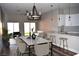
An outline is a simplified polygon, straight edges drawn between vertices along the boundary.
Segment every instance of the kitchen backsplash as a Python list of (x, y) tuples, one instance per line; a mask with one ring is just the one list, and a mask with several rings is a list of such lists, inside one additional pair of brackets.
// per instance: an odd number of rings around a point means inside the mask
[[(64, 32), (79, 32), (79, 26), (64, 26)], [(58, 32), (62, 31), (61, 30), (61, 26), (59, 27), (58, 28)]]

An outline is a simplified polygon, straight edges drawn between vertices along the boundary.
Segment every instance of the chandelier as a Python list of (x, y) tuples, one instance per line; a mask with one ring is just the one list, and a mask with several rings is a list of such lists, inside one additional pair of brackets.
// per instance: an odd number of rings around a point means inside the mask
[(39, 20), (41, 17), (41, 12), (38, 12), (34, 3), (33, 8), (31, 12), (26, 11), (27, 13), (27, 18), (30, 20)]

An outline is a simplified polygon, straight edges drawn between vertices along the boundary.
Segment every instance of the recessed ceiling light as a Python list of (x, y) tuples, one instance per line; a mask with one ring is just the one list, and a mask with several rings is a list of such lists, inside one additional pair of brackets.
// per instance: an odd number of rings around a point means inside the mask
[(50, 7), (53, 7), (53, 5), (50, 5)]
[(17, 10), (17, 12), (20, 12), (22, 10)]

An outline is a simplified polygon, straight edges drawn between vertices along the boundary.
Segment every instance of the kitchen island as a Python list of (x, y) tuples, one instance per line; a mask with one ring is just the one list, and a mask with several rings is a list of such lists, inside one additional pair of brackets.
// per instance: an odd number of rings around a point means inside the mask
[(56, 37), (56, 44), (54, 44), (60, 47), (63, 47), (61, 46), (60, 45), (60, 40), (58, 39), (63, 38), (67, 38), (68, 40), (68, 50), (72, 51), (73, 52), (79, 53), (79, 36), (75, 36), (67, 34), (55, 33), (48, 33), (47, 35), (51, 36), (49, 35), (51, 35)]

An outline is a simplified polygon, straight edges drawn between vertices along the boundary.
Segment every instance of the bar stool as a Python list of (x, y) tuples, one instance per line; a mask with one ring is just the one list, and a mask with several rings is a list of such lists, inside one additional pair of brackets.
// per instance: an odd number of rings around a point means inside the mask
[[(50, 35), (51, 45), (50, 43), (50, 48), (52, 51), (55, 46), (56, 44), (56, 36), (54, 35)], [(53, 54), (53, 52), (50, 53)]]
[(65, 48), (66, 49), (67, 48), (68, 50), (68, 44), (67, 40), (69, 39), (66, 38), (59, 38), (60, 40), (60, 46), (63, 45), (63, 52)]
[(52, 42), (52, 44), (56, 45), (56, 36), (55, 35), (51, 35), (50, 38)]

